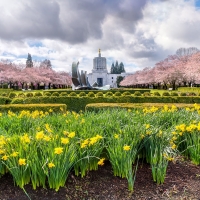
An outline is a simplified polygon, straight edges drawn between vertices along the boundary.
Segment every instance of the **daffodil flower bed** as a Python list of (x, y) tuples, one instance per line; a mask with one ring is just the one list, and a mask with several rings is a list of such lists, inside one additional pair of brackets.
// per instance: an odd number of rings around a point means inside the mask
[(128, 180), (128, 189), (133, 191), (135, 177), (137, 170), (137, 162), (140, 157), (151, 165), (153, 181), (159, 184), (164, 182), (167, 170), (168, 162), (173, 161), (177, 155), (181, 154), (188, 157), (194, 164), (199, 165), (200, 161), (200, 106), (196, 104), (191, 108), (183, 108), (179, 109), (174, 106), (169, 107), (166, 105), (161, 108), (154, 107), (140, 108), (133, 110), (121, 109), (103, 110), (97, 113), (92, 112), (78, 113), (73, 112), (57, 113), (37, 111), (32, 112), (23, 110), (19, 113), (14, 113), (10, 111), (7, 113), (0, 113), (0, 174), (10, 173), (13, 177), (14, 181), (21, 189), (30, 182), (35, 190), (39, 186), (52, 188), (58, 191), (60, 187), (64, 186), (68, 176), (69, 172), (74, 171), (75, 175), (83, 177), (91, 170), (95, 170), (104, 165), (105, 160), (109, 160), (112, 166), (114, 176), (119, 176)]

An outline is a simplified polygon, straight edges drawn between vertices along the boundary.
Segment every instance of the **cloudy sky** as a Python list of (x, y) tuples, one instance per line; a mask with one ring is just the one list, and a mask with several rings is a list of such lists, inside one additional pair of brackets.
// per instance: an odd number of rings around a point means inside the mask
[(30, 53), (34, 61), (40, 61), (46, 59), (50, 59), (53, 67), (56, 71), (71, 71), (71, 66), (73, 61), (79, 61), (79, 68), (91, 72), (94, 57), (98, 56), (98, 50), (100, 47), (102, 56), (107, 58), (107, 67), (110, 72), (111, 63), (117, 60), (124, 63), (127, 72), (132, 72), (147, 67), (153, 66), (157, 62), (176, 52), (180, 48), (196, 47), (200, 49), (200, 0), (16, 0), (0, 0), (0, 6), (1, 10), (0, 17), (0, 59), (8, 59), (13, 62), (20, 63), (25, 63), (28, 53)]

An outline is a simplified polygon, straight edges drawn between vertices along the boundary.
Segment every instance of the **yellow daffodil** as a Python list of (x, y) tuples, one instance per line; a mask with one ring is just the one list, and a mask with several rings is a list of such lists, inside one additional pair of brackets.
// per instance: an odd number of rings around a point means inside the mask
[(54, 153), (57, 154), (61, 154), (63, 152), (63, 148), (59, 147), (58, 147), (54, 149)]
[(146, 124), (145, 127), (147, 129), (151, 128), (150, 127), (150, 124)]
[(115, 133), (114, 138), (118, 139), (120, 137), (118, 136), (120, 135), (116, 134)]
[(68, 137), (71, 138), (75, 137), (75, 132), (72, 132), (68, 134)]
[(14, 152), (9, 156), (13, 157), (17, 157), (19, 153), (18, 152)]
[(63, 138), (62, 136), (61, 141), (61, 143), (64, 144), (68, 144), (69, 142), (69, 138)]
[(123, 150), (128, 151), (130, 150), (130, 146), (126, 145), (123, 147)]
[(48, 167), (51, 168), (55, 167), (55, 164), (51, 162), (49, 164), (48, 162)]
[(44, 132), (42, 131), (38, 132), (36, 134), (36, 139), (38, 140), (43, 139), (44, 135)]
[(21, 166), (22, 165), (26, 165), (26, 159), (19, 158), (21, 159), (18, 160), (18, 164)]
[(5, 155), (3, 157), (2, 155), (2, 160), (7, 160), (9, 156)]
[(81, 144), (81, 148), (85, 148), (89, 143), (89, 139), (84, 140)]
[(47, 142), (51, 140), (51, 137), (50, 137), (46, 135), (44, 135), (43, 140), (47, 141)]
[(102, 165), (100, 166), (104, 165), (105, 158), (101, 158), (98, 162), (98, 165)]

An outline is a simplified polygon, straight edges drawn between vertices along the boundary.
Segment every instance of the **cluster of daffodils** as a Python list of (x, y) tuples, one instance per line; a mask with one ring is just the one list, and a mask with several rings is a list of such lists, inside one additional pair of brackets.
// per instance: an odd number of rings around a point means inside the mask
[(162, 109), (162, 112), (173, 112), (177, 111), (177, 107), (174, 105), (171, 106), (171, 108), (166, 105), (164, 105)]
[(83, 148), (89, 147), (93, 145), (103, 138), (103, 137), (97, 134), (95, 137), (90, 138), (86, 139), (82, 142), (80, 143), (80, 147)]
[(196, 123), (198, 122), (194, 121), (187, 126), (186, 124), (182, 124), (178, 125), (175, 127), (178, 132), (179, 135), (182, 136), (184, 132), (192, 133), (197, 130), (198, 131), (200, 131), (200, 122)]
[[(49, 115), (49, 112), (52, 112), (52, 110), (51, 108), (48, 113), (47, 111), (45, 112), (36, 110), (32, 112), (25, 110), (21, 111), (18, 116), (18, 118), (22, 118), (25, 117), (34, 119), (46, 117), (45, 116)], [(9, 115), (10, 110), (8, 113)], [(12, 116), (14, 116), (13, 114)]]
[(159, 109), (157, 107), (153, 106), (149, 108), (145, 107), (143, 110), (144, 115), (145, 114), (150, 113), (154, 113), (158, 111)]

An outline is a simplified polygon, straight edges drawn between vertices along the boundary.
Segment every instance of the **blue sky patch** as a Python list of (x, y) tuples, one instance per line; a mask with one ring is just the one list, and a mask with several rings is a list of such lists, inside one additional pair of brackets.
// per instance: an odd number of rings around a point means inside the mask
[(33, 40), (35, 41), (27, 41), (27, 44), (31, 47), (43, 47), (43, 45), (41, 41), (37, 41)]
[(200, 0), (196, 0), (195, 2), (195, 6), (198, 7), (200, 7)]

